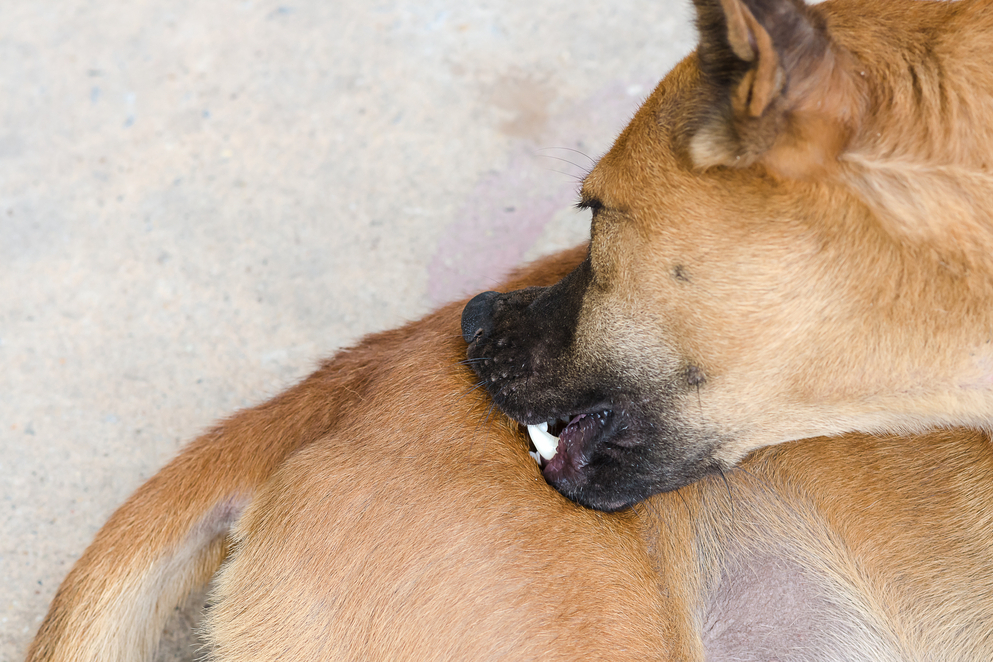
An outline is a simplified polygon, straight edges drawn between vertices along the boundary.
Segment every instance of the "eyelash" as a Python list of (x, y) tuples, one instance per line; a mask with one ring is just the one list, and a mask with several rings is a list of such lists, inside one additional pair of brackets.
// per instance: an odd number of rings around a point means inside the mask
[(577, 204), (577, 208), (583, 210), (587, 209), (591, 210), (594, 215), (598, 212), (602, 210), (604, 206), (599, 200), (595, 199), (589, 199), (581, 201)]

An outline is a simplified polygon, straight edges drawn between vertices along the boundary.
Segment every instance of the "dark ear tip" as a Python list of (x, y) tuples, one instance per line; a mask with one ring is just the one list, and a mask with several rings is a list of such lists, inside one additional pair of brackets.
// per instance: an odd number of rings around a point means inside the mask
[(477, 295), (468, 302), (463, 310), (461, 321), (461, 328), (463, 337), (466, 343), (471, 343), (481, 331), (484, 336), (490, 332), (492, 308), (492, 300), (500, 294), (494, 291), (487, 291)]

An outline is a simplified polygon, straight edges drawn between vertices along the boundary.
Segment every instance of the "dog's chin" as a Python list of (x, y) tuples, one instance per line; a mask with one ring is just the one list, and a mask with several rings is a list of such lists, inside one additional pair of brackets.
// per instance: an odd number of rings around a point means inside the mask
[(557, 470), (556, 457), (553, 461), (544, 463), (541, 471), (548, 483), (568, 499), (584, 507), (605, 512), (615, 512), (629, 508), (657, 491), (646, 485), (624, 478), (618, 479), (616, 473), (593, 465), (584, 466), (577, 471), (564, 472)]
[(708, 452), (689, 459), (668, 456), (663, 463), (653, 455), (666, 446), (662, 440), (640, 433), (637, 420), (610, 410), (598, 410), (528, 425), (521, 423), (522, 430), (530, 439), (532, 456), (538, 463), (547, 482), (567, 498), (585, 507), (608, 512), (626, 509), (655, 494), (681, 488), (719, 470)]
[(707, 467), (700, 470), (667, 477), (661, 480), (627, 473), (620, 475), (614, 468), (592, 466), (583, 469), (578, 476), (562, 479), (543, 470), (546, 480), (565, 497), (584, 507), (605, 512), (614, 512), (627, 509), (659, 493), (676, 490), (717, 472), (716, 467)]

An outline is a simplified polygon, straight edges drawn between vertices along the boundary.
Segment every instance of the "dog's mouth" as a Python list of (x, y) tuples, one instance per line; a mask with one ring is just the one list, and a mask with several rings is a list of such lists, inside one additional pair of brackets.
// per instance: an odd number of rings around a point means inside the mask
[(594, 412), (577, 414), (548, 421), (535, 425), (525, 425), (531, 444), (531, 455), (539, 464), (546, 479), (554, 484), (575, 483), (580, 479), (582, 469), (587, 465), (590, 451), (604, 434), (613, 416), (612, 410), (602, 410)]

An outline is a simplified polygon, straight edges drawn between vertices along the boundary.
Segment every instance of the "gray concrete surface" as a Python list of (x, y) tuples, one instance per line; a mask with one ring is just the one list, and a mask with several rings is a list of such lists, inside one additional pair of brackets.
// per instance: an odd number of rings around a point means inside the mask
[[(603, 152), (659, 77), (694, 44), (686, 0), (376, 1), (222, 2), (98, 3), (86, 0), (6, 0), (0, 6), (0, 588), (0, 661), (20, 660), (60, 580), (116, 505), (212, 420), (268, 397), (308, 372), (318, 359), (370, 332), (414, 318), (441, 302), (485, 287), (512, 265), (586, 236), (588, 219), (570, 210), (578, 176)], [(199, 603), (196, 597), (171, 625), (160, 660), (193, 659), (189, 626)]]

